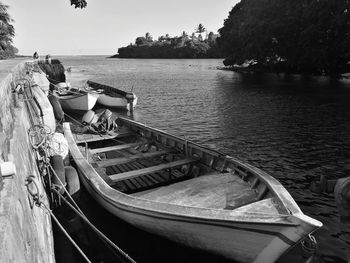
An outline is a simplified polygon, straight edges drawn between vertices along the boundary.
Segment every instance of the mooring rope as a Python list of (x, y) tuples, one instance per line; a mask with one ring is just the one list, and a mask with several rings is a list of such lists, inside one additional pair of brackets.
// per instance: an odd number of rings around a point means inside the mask
[[(133, 259), (115, 244), (89, 221), (85, 215), (76, 203), (55, 171), (50, 163), (44, 162), (45, 169), (47, 169), (47, 165), (52, 171), (52, 172), (56, 177), (61, 185), (60, 188), (63, 188), (65, 192), (71, 201), (74, 205), (74, 206), (69, 202), (67, 200), (55, 187), (51, 185), (51, 191), (54, 191), (61, 198), (99, 235), (106, 242), (131, 263), (136, 263)], [(32, 196), (34, 203), (39, 207), (46, 210), (49, 213), (60, 229), (85, 260), (86, 262), (91, 263), (89, 259), (81, 249), (71, 237), (50, 209), (42, 201), (38, 186), (34, 179), (34, 176), (28, 176), (26, 180), (26, 184), (28, 193)], [(30, 142), (32, 147), (40, 156), (39, 148), (43, 148), (45, 156), (44, 158), (48, 157), (47, 156), (46, 149), (47, 135), (48, 135), (45, 128), (41, 123), (39, 118), (39, 125), (35, 124), (33, 110), (35, 113), (34, 106), (28, 98), (25, 102), (32, 127), (27, 134), (31, 137), (37, 136), (41, 135), (42, 137), (39, 143), (35, 144), (31, 139)], [(29, 184), (33, 183), (35, 187), (36, 191), (34, 192), (30, 189)], [(23, 93), (25, 97), (29, 96), (25, 93)], [(35, 127), (37, 128), (35, 131)]]
[(55, 171), (54, 170), (50, 163), (49, 166), (61, 185), (60, 188), (64, 190), (67, 195), (74, 205), (74, 207), (60, 192), (60, 191), (53, 187), (50, 189), (53, 191), (74, 211), (78, 216), (82, 218), (84, 222), (88, 224), (97, 234), (120, 254), (131, 263), (137, 263), (131, 257), (120, 248), (96, 227), (92, 224), (76, 203), (73, 199)]
[[(79, 211), (81, 213), (83, 213), (80, 209), (79, 207), (72, 197), (69, 193), (67, 189), (66, 188), (66, 184), (63, 184), (63, 183), (59, 177), (50, 163), (48, 165), (51, 170), (51, 171), (53, 174), (58, 180), (60, 184), (60, 189), (63, 189), (65, 193), (66, 193), (70, 200), (75, 206)], [(51, 189), (55, 189), (55, 190), (57, 189), (53, 188)]]
[(56, 223), (60, 229), (72, 244), (78, 251), (85, 260), (86, 262), (91, 263), (93, 262), (90, 260), (82, 250), (77, 244), (71, 237), (67, 231), (64, 228), (57, 218), (49, 208), (43, 203), (38, 207), (40, 207), (48, 212)]
[[(35, 176), (31, 175), (26, 178), (26, 184), (28, 193), (30, 194), (33, 199), (33, 203), (37, 206), (41, 208), (46, 210), (49, 213), (60, 229), (72, 244), (78, 251), (86, 261), (86, 262), (91, 263), (91, 262), (85, 254), (76, 243), (70, 236), (68, 232), (67, 232), (59, 221), (50, 209), (46, 206), (44, 202), (42, 202), (42, 198), (40, 194), (39, 188), (35, 180), (34, 181)], [(33, 183), (34, 184), (36, 191), (34, 192), (30, 189), (29, 185)]]

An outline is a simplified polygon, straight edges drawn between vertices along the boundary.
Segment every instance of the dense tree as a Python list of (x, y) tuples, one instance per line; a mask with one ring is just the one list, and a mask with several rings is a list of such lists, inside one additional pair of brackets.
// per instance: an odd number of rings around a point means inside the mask
[(350, 59), (350, 0), (276, 0), (243, 0), (233, 7), (219, 32), (221, 36), (218, 42), (224, 51), (227, 58), (225, 62), (227, 66), (250, 61), (261, 67), (270, 67), (293, 72), (335, 74), (347, 71)]
[(153, 38), (149, 32), (148, 31), (145, 35), (145, 38), (148, 42), (152, 42), (153, 40)]
[(15, 30), (11, 22), (13, 22), (7, 10), (8, 10), (8, 6), (3, 4), (4, 3), (0, 2), (0, 59), (8, 58), (9, 57), (13, 57), (18, 51), (12, 44), (12, 39), (15, 35)]
[(87, 6), (87, 2), (84, 0), (69, 0), (71, 1), (71, 5), (74, 5), (75, 8), (81, 8), (81, 9), (86, 7)]
[(148, 44), (148, 42), (146, 38), (144, 37), (137, 37), (135, 41), (135, 43), (137, 46), (146, 45)]
[(208, 39), (207, 40), (210, 46), (215, 45), (216, 41), (216, 38), (214, 33), (212, 32), (211, 31), (208, 35)]
[(200, 37), (196, 38), (193, 32), (193, 39), (189, 38), (187, 33), (183, 31), (181, 37), (171, 37), (167, 34), (158, 38), (158, 41), (153, 41), (149, 33), (146, 33), (145, 37), (136, 37), (135, 45), (131, 45), (117, 49), (119, 54), (111, 57), (136, 58), (209, 58), (222, 57), (220, 50), (216, 44), (216, 37), (211, 31), (211, 38), (203, 41)]

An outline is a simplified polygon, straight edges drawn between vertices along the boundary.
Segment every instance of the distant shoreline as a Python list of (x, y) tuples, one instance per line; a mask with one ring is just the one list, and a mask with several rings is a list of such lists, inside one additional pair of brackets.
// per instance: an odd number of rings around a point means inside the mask
[(105, 58), (108, 58), (106, 59), (112, 58), (129, 59), (220, 59), (224, 60), (226, 58), (220, 57), (121, 57), (118, 55), (113, 55)]

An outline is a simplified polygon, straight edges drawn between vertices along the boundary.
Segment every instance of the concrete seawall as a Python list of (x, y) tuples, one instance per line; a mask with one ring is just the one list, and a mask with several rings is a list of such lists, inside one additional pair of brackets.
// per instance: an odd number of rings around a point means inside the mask
[(50, 215), (47, 212), (33, 204), (32, 200), (25, 183), (26, 178), (30, 175), (34, 176), (38, 186), (42, 201), (49, 207), (47, 197), (41, 181), (41, 178), (36, 165), (35, 157), (28, 139), (28, 130), (30, 126), (29, 116), (22, 100), (15, 100), (11, 91), (18, 80), (25, 77), (31, 79), (32, 63), (21, 62), (16, 66), (4, 77), (4, 73), (8, 72), (7, 64), (0, 64), (0, 76), (3, 77), (0, 86), (0, 164), (4, 162), (11, 161), (16, 165), (16, 174), (8, 177), (0, 176), (0, 262), (55, 262), (54, 253), (53, 238)]

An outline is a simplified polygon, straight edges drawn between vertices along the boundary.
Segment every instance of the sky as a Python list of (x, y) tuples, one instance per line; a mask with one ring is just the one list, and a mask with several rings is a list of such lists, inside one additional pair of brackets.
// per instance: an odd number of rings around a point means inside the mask
[(228, 17), (228, 13), (239, 0), (87, 0), (88, 6), (84, 9), (76, 9), (70, 5), (70, 0), (0, 0), (9, 7), (8, 12), (15, 21), (13, 23), (16, 33), (14, 40), (14, 46), (18, 48), (21, 55), (31, 55), (36, 51), (41, 55), (108, 55), (117, 54), (118, 48), (135, 42), (136, 37), (144, 36), (147, 31), (157, 40), (159, 36), (167, 34), (171, 36), (180, 36), (183, 30), (190, 34), (195, 31), (196, 26), (201, 22), (207, 30), (216, 33), (223, 25), (224, 20)]

